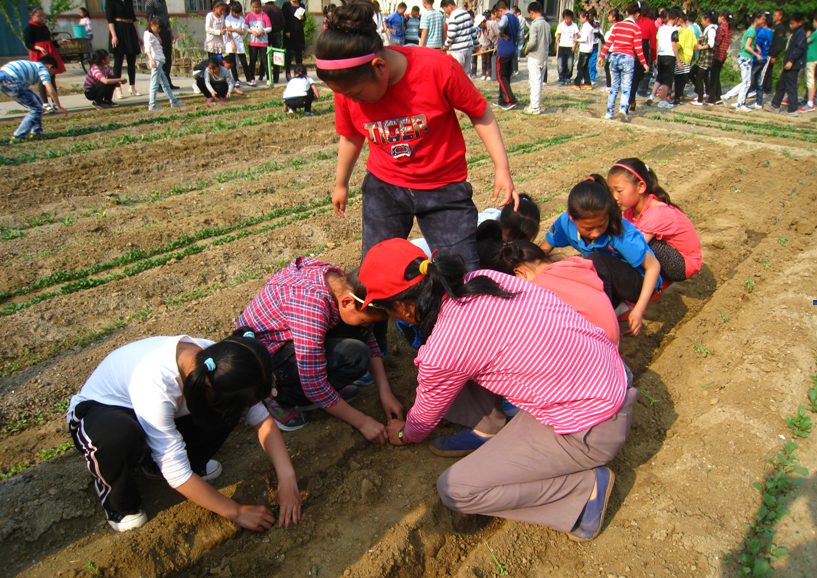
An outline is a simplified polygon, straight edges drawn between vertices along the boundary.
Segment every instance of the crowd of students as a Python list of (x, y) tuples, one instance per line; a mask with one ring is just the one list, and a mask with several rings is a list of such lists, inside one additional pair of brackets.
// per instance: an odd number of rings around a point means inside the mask
[[(356, 428), (367, 440), (379, 446), (421, 443), (443, 419), (465, 427), (458, 434), (431, 439), (429, 450), (438, 456), (463, 458), (442, 473), (436, 485), (443, 503), (454, 511), (502, 517), (555, 528), (577, 541), (591, 540), (601, 532), (615, 477), (608, 465), (627, 441), (636, 395), (632, 374), (618, 352), (621, 319), (629, 336), (642, 332), (645, 307), (671, 283), (685, 281), (702, 267), (701, 249), (694, 225), (660, 185), (653, 169), (637, 158), (620, 159), (606, 173), (584, 177), (569, 191), (567, 207), (537, 246), (541, 218), (535, 201), (516, 192), (496, 116), (457, 60), (427, 47), (385, 46), (370, 3), (356, 2), (333, 9), (315, 46), (318, 75), (335, 94), (336, 128), (340, 136), (333, 205), (339, 218), (345, 216), (351, 172), (366, 141), (370, 149), (363, 183), (362, 264), (351, 272), (310, 257), (299, 257), (274, 275), (239, 314), (232, 335), (216, 343), (182, 334), (147, 338), (115, 350), (105, 358), (70, 403), (67, 418), (75, 445), (85, 457), (109, 525), (121, 532), (147, 523), (132, 470), (140, 467), (146, 477), (161, 478), (192, 501), (249, 529), (266, 530), (277, 520), (267, 507), (240, 505), (205, 483), (219, 476), (223, 466), (213, 457), (243, 415), (276, 469), (280, 526), (298, 522), (302, 513), (296, 474), (281, 434), (308, 426), (309, 413), (321, 409)], [(465, 144), (456, 111), (467, 114), (495, 166), (494, 198), (503, 207), (496, 220), (478, 220), (468, 176)], [(408, 410), (392, 391), (383, 361), (389, 348), (385, 327), (393, 317), (418, 347), (416, 399)], [(351, 405), (370, 382), (377, 391), (384, 415), (369, 415)], [(430, 252), (406, 240), (416, 219)], [(580, 255), (554, 261), (553, 247), (575, 248)]]

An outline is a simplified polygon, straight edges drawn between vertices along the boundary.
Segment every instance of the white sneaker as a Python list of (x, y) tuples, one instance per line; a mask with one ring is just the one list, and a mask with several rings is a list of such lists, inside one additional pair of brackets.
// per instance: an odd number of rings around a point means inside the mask
[(149, 106), (148, 110), (151, 111), (157, 111), (162, 110), (162, 107), (157, 105), (152, 105), (154, 106)]
[(625, 123), (629, 122), (628, 113), (624, 110), (620, 110), (618, 114), (618, 119)]
[(108, 523), (115, 532), (123, 532), (141, 527), (148, 521), (148, 517), (144, 511), (140, 510), (137, 514), (133, 514), (122, 517), (119, 521), (108, 520)]
[(201, 91), (196, 83), (193, 83), (192, 85), (192, 89), (194, 94), (201, 94)]
[(184, 107), (187, 105), (183, 102), (179, 101), (176, 102), (171, 104), (171, 107), (174, 108), (179, 108)]
[(608, 120), (613, 120), (617, 117), (615, 115), (611, 113), (607, 113), (605, 116), (605, 119)]
[(696, 106), (704, 106), (705, 104), (706, 103), (696, 100), (692, 100), (689, 104)]
[(744, 113), (753, 111), (753, 108), (752, 108), (745, 106), (741, 106), (736, 108), (737, 112), (742, 112)]
[(722, 97), (721, 100), (722, 103), (724, 107), (728, 107), (730, 106), (729, 101), (726, 97)]
[(522, 110), (523, 114), (534, 115), (540, 115), (541, 113), (540, 109), (536, 108), (533, 108), (529, 106)]
[(489, 78), (485, 75), (484, 75), (479, 78), (483, 81), (487, 81), (488, 79)]
[(732, 103), (731, 106), (733, 108), (738, 108), (739, 106), (737, 102), (736, 103)]
[(756, 109), (763, 109), (763, 105), (757, 103), (753, 103), (755, 104), (749, 105), (748, 104), (749, 108)]
[(222, 465), (218, 461), (214, 460), (209, 460), (205, 467), (204, 471), (199, 473), (202, 479), (206, 481), (210, 481), (219, 478), (223, 471)]
[(662, 100), (658, 102), (657, 107), (660, 108), (669, 108), (669, 107), (668, 103), (664, 100)]
[(756, 97), (756, 91), (752, 91), (747, 94), (747, 98), (752, 98)]
[(286, 113), (287, 114), (289, 118), (293, 118), (295, 115), (295, 111), (291, 109), (287, 108)]

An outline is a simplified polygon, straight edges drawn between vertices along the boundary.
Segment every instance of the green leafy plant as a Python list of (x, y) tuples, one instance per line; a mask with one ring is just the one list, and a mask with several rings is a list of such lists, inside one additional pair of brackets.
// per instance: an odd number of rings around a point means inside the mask
[(492, 557), (499, 570), (499, 576), (506, 576), (507, 572), (506, 566), (500, 563), (493, 551), (487, 543), (488, 542), (484, 542), (485, 545)]
[(697, 352), (702, 353), (708, 354), (712, 355), (712, 352), (706, 348), (698, 344), (696, 341), (689, 337), (686, 337), (691, 343)]
[(791, 430), (793, 437), (807, 437), (812, 429), (812, 421), (810, 416), (806, 412), (808, 408), (802, 404), (799, 406), (796, 414), (792, 415), (791, 414), (786, 417), (786, 423)]
[(652, 397), (641, 388), (637, 388), (639, 392), (643, 395), (649, 400), (650, 404), (649, 404), (651, 407), (655, 405), (658, 401), (658, 400)]
[(770, 263), (765, 257), (761, 256), (760, 256), (761, 262), (764, 268), (769, 269), (770, 269)]
[(786, 247), (787, 247), (787, 245), (788, 239), (784, 238), (778, 238), (778, 242), (781, 246)]
[(716, 309), (719, 313), (724, 324), (729, 322), (729, 319), (727, 315), (719, 309), (717, 307)]
[(752, 279), (750, 278), (746, 278), (745, 277), (744, 282), (746, 284), (747, 288), (750, 292), (753, 291), (754, 287), (754, 283)]
[(19, 39), (21, 43), (25, 43), (22, 23), (26, 22), (26, 15), (19, 10), (19, 3), (11, 0), (3, 0), (0, 4), (0, 14), (14, 35)]

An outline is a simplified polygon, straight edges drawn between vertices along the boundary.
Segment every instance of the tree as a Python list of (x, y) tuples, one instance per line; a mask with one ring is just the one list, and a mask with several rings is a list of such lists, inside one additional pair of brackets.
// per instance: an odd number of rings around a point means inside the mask
[(0, 0), (0, 14), (6, 22), (13, 33), (22, 42), (24, 43), (22, 22), (24, 21), (24, 16), (19, 9), (19, 3), (11, 0)]

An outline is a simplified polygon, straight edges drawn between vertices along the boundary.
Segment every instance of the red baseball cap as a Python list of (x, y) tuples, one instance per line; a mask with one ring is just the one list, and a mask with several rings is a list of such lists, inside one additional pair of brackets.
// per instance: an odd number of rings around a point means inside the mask
[(386, 299), (399, 294), (422, 280), (426, 277), (421, 274), (409, 281), (405, 281), (405, 272), (409, 264), (417, 259), (427, 260), (425, 252), (417, 246), (402, 238), (393, 238), (377, 244), (368, 251), (360, 267), (359, 280), (367, 288), (367, 296), (362, 306), (363, 310), (375, 299)]

